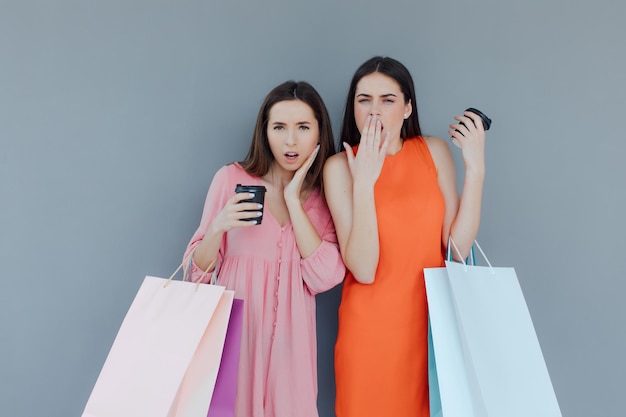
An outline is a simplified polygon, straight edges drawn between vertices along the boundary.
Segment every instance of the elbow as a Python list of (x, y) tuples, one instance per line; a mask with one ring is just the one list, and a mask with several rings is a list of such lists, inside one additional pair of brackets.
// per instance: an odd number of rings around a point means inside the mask
[(375, 277), (372, 275), (369, 276), (365, 275), (360, 275), (353, 274), (354, 277), (356, 281), (362, 284), (369, 285), (369, 284), (373, 284), (375, 280)]
[(348, 268), (357, 282), (368, 285), (374, 283), (375, 279), (375, 269), (372, 271), (366, 270), (363, 268)]
[(376, 272), (378, 264), (378, 260), (376, 257), (375, 262), (368, 263), (364, 263), (362, 258), (356, 256), (356, 260), (352, 263), (349, 258), (344, 260), (347, 270), (349, 270), (352, 275), (357, 282), (367, 285), (375, 283)]

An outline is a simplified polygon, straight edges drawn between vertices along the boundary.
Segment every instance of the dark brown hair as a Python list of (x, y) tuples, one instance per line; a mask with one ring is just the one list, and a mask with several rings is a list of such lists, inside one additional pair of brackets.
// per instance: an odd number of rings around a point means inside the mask
[(357, 69), (352, 79), (348, 93), (341, 130), (339, 149), (341, 149), (343, 140), (351, 146), (357, 145), (360, 140), (360, 133), (355, 121), (354, 108), (355, 95), (358, 82), (364, 77), (370, 74), (377, 72), (385, 75), (395, 80), (398, 84), (404, 96), (405, 103), (411, 101), (412, 111), (409, 117), (404, 121), (401, 132), (401, 138), (404, 139), (417, 136), (421, 136), (414, 84), (410, 73), (406, 67), (397, 60), (387, 57), (376, 56), (368, 60)]
[(321, 188), (322, 178), (322, 171), (325, 161), (334, 154), (334, 139), (332, 131), (331, 122), (327, 109), (321, 97), (315, 89), (307, 82), (288, 81), (276, 87), (266, 96), (258, 114), (249, 151), (245, 159), (239, 163), (250, 175), (261, 177), (268, 172), (274, 159), (269, 143), (267, 133), (267, 125), (271, 108), (276, 104), (283, 101), (297, 100), (305, 103), (311, 108), (318, 123), (320, 148), (317, 156), (304, 180), (303, 189)]

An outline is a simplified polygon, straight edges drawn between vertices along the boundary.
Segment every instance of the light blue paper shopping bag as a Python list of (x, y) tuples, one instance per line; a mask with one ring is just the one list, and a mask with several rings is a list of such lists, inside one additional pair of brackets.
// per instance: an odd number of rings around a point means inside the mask
[(467, 265), (448, 261), (445, 268), (434, 268), (424, 269), (429, 307), (434, 367), (432, 376), (431, 406), (434, 416), (439, 411), (436, 397), (439, 390), (440, 408), (441, 417), (525, 417), (530, 416), (561, 417), (561, 413), (527, 306), (516, 275), (513, 268), (498, 268)]

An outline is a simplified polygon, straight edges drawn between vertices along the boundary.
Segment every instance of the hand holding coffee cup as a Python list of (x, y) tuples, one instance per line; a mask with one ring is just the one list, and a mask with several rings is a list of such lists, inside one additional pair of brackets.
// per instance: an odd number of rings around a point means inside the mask
[[(264, 186), (247, 185), (237, 184), (235, 189), (235, 193), (250, 193), (251, 197), (240, 201), (240, 203), (256, 203), (260, 205), (260, 208), (251, 210), (244, 210), (251, 213), (252, 217), (242, 219), (240, 220), (247, 221), (255, 221), (257, 225), (262, 224), (264, 205), (264, 198), (266, 190)], [(260, 216), (256, 215), (260, 212)]]
[[(489, 130), (490, 126), (491, 126), (492, 120), (479, 110), (475, 108), (470, 108), (465, 109), (465, 112), (470, 112), (475, 114), (480, 117), (481, 120), (485, 131)], [(451, 140), (457, 147), (461, 148), (460, 144), (458, 142), (455, 138), (451, 138)], [(459, 133), (464, 136), (462, 132), (457, 129), (454, 130)], [(464, 122), (459, 122), (460, 125), (466, 126)]]

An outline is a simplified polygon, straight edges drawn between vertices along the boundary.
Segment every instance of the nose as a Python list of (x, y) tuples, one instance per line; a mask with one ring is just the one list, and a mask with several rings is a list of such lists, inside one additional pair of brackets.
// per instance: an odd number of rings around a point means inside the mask
[(285, 140), (285, 143), (290, 146), (295, 145), (296, 141), (295, 132), (294, 133), (293, 129), (288, 129), (287, 132)]
[(376, 115), (376, 116), (380, 115), (380, 109), (378, 103), (374, 102), (372, 102), (372, 104), (370, 106), (370, 112), (369, 110), (370, 116), (372, 116)]

